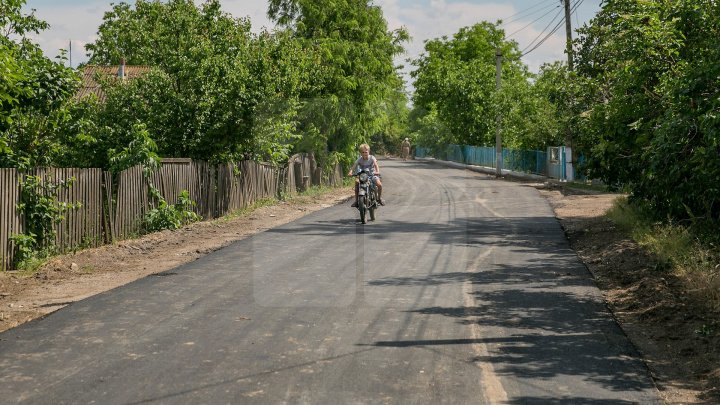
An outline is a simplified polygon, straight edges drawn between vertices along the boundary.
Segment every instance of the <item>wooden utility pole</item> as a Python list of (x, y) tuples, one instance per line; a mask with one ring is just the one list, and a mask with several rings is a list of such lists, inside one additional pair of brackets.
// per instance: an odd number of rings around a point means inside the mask
[(565, 14), (566, 38), (566, 50), (568, 61), (568, 70), (571, 71), (573, 70), (573, 58), (572, 39), (571, 16), (570, 0), (560, 0), (564, 2)]
[[(501, 128), (501, 113), (498, 107), (496, 118), (496, 177), (501, 177), (502, 163), (502, 151)], [(501, 87), (501, 76), (502, 54), (500, 48), (496, 48), (496, 89), (499, 95)]]
[[(564, 2), (566, 34), (566, 49), (568, 64), (568, 72), (571, 76), (574, 69), (573, 62), (572, 32), (571, 23), (571, 13), (570, 0), (560, 0)], [(571, 152), (570, 157), (570, 168), (571, 172), (570, 179), (574, 179), (574, 167), (576, 152), (573, 143), (573, 135), (570, 128), (567, 128), (566, 137), (566, 147), (569, 147)]]

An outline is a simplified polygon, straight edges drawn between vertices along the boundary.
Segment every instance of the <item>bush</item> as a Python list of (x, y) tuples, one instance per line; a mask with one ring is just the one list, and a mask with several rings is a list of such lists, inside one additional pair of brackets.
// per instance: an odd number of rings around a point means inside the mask
[(167, 229), (177, 229), (187, 224), (199, 221), (202, 218), (191, 209), (197, 204), (189, 198), (189, 192), (185, 189), (180, 193), (177, 203), (173, 205), (169, 204), (159, 193), (157, 189), (151, 188), (151, 195), (159, 200), (158, 207), (151, 210), (145, 215), (143, 222), (143, 229), (145, 233), (149, 233)]

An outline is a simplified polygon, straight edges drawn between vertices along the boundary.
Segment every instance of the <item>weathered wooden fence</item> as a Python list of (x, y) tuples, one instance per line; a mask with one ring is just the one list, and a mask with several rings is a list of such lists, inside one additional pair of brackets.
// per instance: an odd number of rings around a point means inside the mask
[(18, 173), (15, 169), (0, 169), (0, 268), (4, 269), (8, 268), (13, 258), (14, 246), (10, 239), (11, 234), (22, 233), (22, 225), (21, 218), (17, 212), (16, 207), (19, 202), (19, 198), (20, 190), (18, 186), (20, 177)]
[(335, 165), (332, 172), (326, 173), (318, 166), (312, 154), (297, 154), (292, 156), (289, 160), (287, 179), (289, 192), (303, 191), (310, 186), (317, 185), (324, 185), (336, 187), (341, 185), (343, 176), (339, 164)]
[[(343, 183), (339, 165), (334, 172), (326, 175), (319, 171), (311, 155), (294, 155), (287, 168), (280, 168), (261, 163), (246, 161), (235, 164), (224, 164), (216, 165), (188, 159), (164, 159), (161, 168), (146, 175), (139, 165), (115, 175), (98, 169), (35, 169), (24, 175), (13, 169), (0, 169), (0, 269), (9, 269), (13, 261), (14, 247), (10, 239), (11, 235), (25, 232), (22, 218), (16, 207), (20, 200), (20, 181), (27, 175), (36, 175), (47, 181), (59, 182), (75, 178), (71, 187), (58, 193), (58, 202), (79, 203), (80, 207), (67, 212), (63, 221), (56, 226), (56, 244), (61, 253), (80, 247), (94, 246), (135, 236), (142, 232), (142, 222), (147, 212), (158, 204), (149, 194), (150, 186), (154, 187), (169, 204), (175, 204), (182, 190), (187, 190), (191, 199), (197, 204), (193, 210), (204, 219), (216, 218), (246, 207), (261, 199), (280, 197), (282, 192), (294, 193), (301, 187), (312, 185), (338, 185)], [(300, 183), (295, 181), (299, 172)]]

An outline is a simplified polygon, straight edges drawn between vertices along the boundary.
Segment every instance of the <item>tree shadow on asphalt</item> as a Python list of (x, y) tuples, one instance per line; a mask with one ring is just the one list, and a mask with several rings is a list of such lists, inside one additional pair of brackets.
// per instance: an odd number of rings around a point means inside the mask
[[(459, 219), (444, 223), (434, 223), (393, 220), (383, 220), (364, 225), (358, 224), (355, 218), (331, 220), (300, 221), (283, 226), (266, 230), (270, 234), (285, 234), (330, 237), (360, 233), (375, 240), (386, 240), (398, 235), (429, 234), (432, 242), (441, 245), (472, 246), (511, 246), (519, 248), (538, 249), (561, 248), (565, 251), (572, 251), (555, 217), (532, 217), (500, 218), (476, 217), (465, 219)], [(316, 218), (320, 214), (314, 213), (312, 218)]]
[[(433, 285), (470, 283), (475, 305), (471, 306), (416, 308), (406, 312), (433, 317), (451, 317), (462, 325), (477, 326), (496, 335), (478, 339), (399, 341), (376, 341), (374, 346), (403, 348), (454, 345), (486, 344), (491, 348), (490, 355), (473, 357), (467, 361), (492, 364), (496, 374), (513, 378), (548, 380), (564, 376), (580, 376), (590, 384), (616, 392), (642, 392), (653, 388), (645, 366), (639, 359), (639, 355), (608, 312), (598, 290), (594, 289), (591, 275), (577, 258), (554, 217), (489, 218), (485, 217), (472, 217), (443, 223), (386, 220), (367, 226), (347, 226), (340, 221), (312, 221), (275, 229), (268, 232), (338, 237), (344, 234), (362, 234), (366, 241), (366, 247), (372, 250), (374, 242), (383, 243), (395, 238), (411, 239), (415, 235), (430, 235), (425, 244), (446, 248), (459, 248), (469, 253), (467, 262), (462, 269), (442, 269), (443, 273), (378, 278), (365, 281), (369, 287), (409, 287)], [(522, 254), (522, 263), (509, 264), (484, 262), (478, 267), (472, 264), (474, 258), (491, 248)], [(524, 397), (508, 403), (607, 404), (621, 402), (574, 397), (548, 402), (547, 398)]]
[[(644, 391), (652, 388), (646, 369), (639, 359), (639, 355), (606, 310), (600, 296), (589, 292), (592, 284), (583, 267), (558, 271), (557, 263), (545, 261), (520, 268), (511, 266), (497, 265), (493, 268), (471, 273), (458, 272), (420, 277), (373, 280), (367, 284), (378, 286), (401, 286), (446, 283), (472, 283), (475, 306), (469, 307), (428, 307), (406, 311), (423, 315), (451, 317), (464, 325), (477, 325), (483, 330), (498, 334), (494, 337), (427, 341), (377, 341), (374, 345), (385, 347), (409, 347), (466, 344), (484, 344), (492, 348), (490, 355), (471, 358), (473, 362), (491, 363), (497, 375), (519, 378), (546, 380), (566, 375), (581, 376), (586, 380), (614, 391)], [(515, 400), (509, 403), (596, 403), (589, 399), (573, 397), (556, 402), (546, 402), (546, 398)]]

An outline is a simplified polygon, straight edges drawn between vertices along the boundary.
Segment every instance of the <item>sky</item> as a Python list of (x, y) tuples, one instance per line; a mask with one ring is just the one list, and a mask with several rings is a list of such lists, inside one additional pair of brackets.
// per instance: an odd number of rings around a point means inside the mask
[[(560, 0), (374, 0), (374, 4), (380, 6), (391, 30), (405, 26), (413, 40), (405, 46), (407, 52), (396, 59), (396, 63), (404, 65), (403, 74), (407, 77), (412, 67), (406, 60), (417, 58), (423, 51), (424, 41), (445, 36), (450, 37), (460, 29), (484, 20), (494, 22), (501, 19), (507, 36), (516, 41), (523, 52), (531, 49), (552, 30), (565, 14)], [(94, 42), (104, 13), (112, 8), (112, 2), (119, 4), (120, 0), (27, 0), (24, 10), (28, 12), (33, 8), (37, 17), (49, 23), (50, 28), (33, 37), (49, 57), (55, 57), (61, 49), (68, 50), (72, 42), (72, 66), (86, 62), (85, 44)], [(565, 59), (565, 27), (562, 23), (560, 29), (536, 48), (522, 58), (532, 72), (537, 72), (542, 64)], [(223, 10), (235, 17), (249, 17), (254, 31), (258, 32), (264, 28), (272, 29), (274, 25), (267, 17), (267, 0), (221, 0)], [(571, 0), (571, 4), (577, 5), (571, 19), (573, 30), (586, 23), (599, 11), (601, 0)], [(134, 4), (134, 0), (124, 1)], [(196, 5), (202, 0), (195, 0)]]

